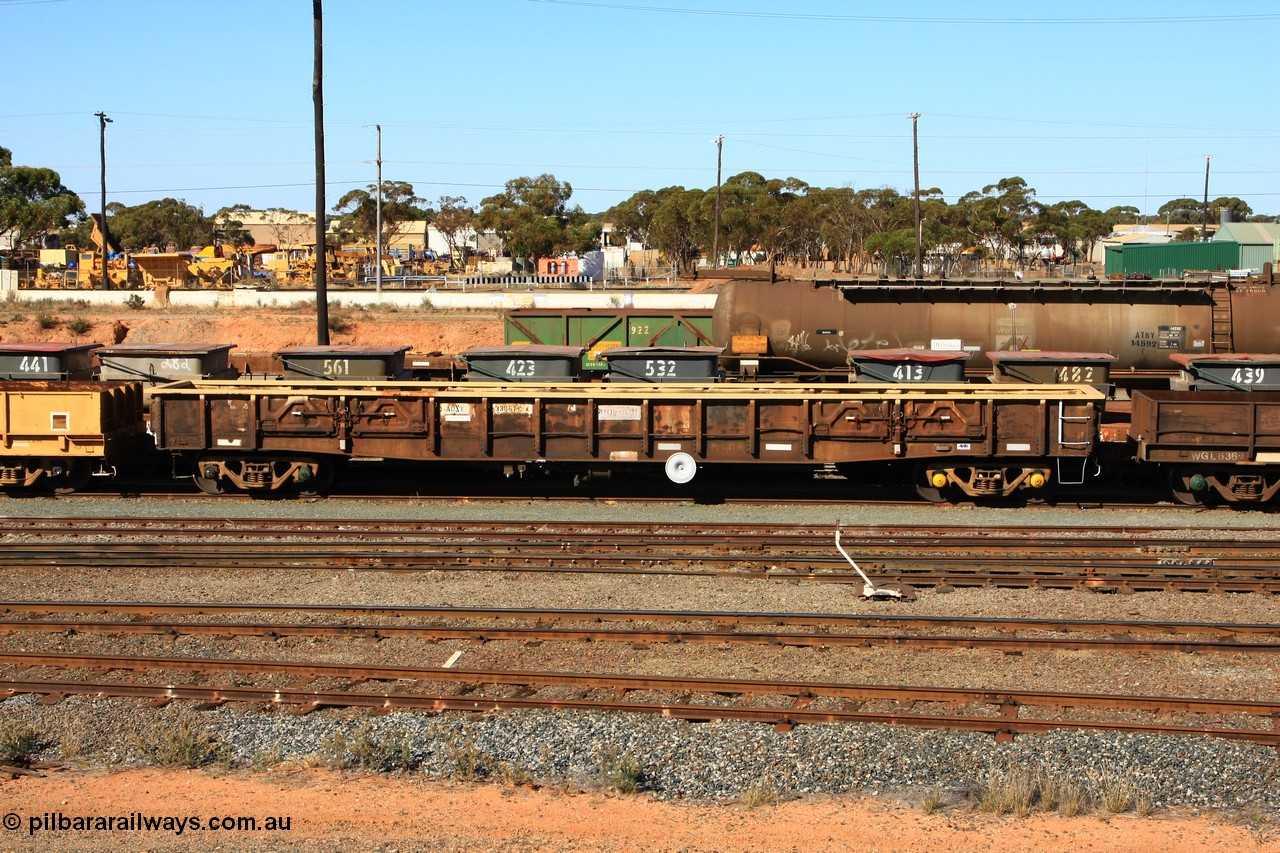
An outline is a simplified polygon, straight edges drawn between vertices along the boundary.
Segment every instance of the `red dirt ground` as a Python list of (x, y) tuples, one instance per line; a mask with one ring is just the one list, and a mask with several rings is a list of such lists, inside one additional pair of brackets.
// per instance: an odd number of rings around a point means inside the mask
[[(825, 851), (987, 853), (993, 851), (1123, 853), (1257, 853), (1280, 850), (1280, 841), (1257, 837), (1247, 829), (1201, 817), (1097, 815), (1072, 818), (1037, 814), (1024, 818), (1000, 818), (974, 812), (967, 805), (926, 815), (920, 808), (886, 800), (822, 797), (751, 809), (736, 805), (698, 805), (627, 796), (425, 781), (400, 777), (356, 776), (312, 769), (219, 775), (202, 771), (138, 769), (114, 772), (67, 772), (0, 782), (5, 811), (19, 815), (20, 829), (0, 835), (3, 849), (139, 849), (512, 851), (593, 851), (597, 853), (649, 853), (653, 851)], [(63, 815), (240, 816), (291, 818), (290, 832), (240, 831), (204, 832), (57, 832), (28, 836), (28, 819), (60, 811)]]

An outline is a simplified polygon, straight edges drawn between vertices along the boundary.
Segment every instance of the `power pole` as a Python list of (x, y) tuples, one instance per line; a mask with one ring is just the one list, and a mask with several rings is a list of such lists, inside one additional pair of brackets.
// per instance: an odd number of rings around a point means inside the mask
[(323, 51), (322, 0), (313, 0), (313, 91), (315, 151), (315, 204), (316, 208), (315, 243), (316, 258), (315, 271), (317, 329), (317, 345), (326, 346), (330, 343), (328, 326), (326, 222), (324, 136), (323, 91)]
[(105, 132), (106, 124), (113, 121), (101, 111), (94, 114), (99, 118), (100, 128), (100, 173), (101, 185), (100, 208), (102, 245), (101, 250), (102, 267), (101, 272), (104, 289), (111, 289), (107, 265), (110, 241), (106, 210), (106, 169), (105, 146)]
[(720, 233), (721, 211), (721, 181), (723, 134), (718, 134), (714, 141), (717, 147), (717, 169), (716, 192), (712, 260), (715, 267), (719, 267), (719, 251), (718, 246)]
[(1208, 241), (1207, 232), (1209, 182), (1209, 174), (1211, 155), (1206, 155), (1205, 181), (1204, 184), (1204, 197), (1202, 211), (1202, 218), (1201, 241), (1204, 242)]
[(375, 125), (377, 132), (377, 192), (376, 215), (376, 271), (375, 275), (376, 293), (381, 294), (382, 290), (382, 269), (383, 247), (382, 224), (382, 203), (383, 199), (382, 176), (382, 136), (380, 124)]
[(912, 121), (913, 145), (914, 196), (914, 219), (915, 243), (914, 276), (917, 280), (923, 278), (922, 239), (922, 223), (920, 201), (920, 190), (918, 144), (918, 125), (919, 113), (913, 113), (907, 117)]

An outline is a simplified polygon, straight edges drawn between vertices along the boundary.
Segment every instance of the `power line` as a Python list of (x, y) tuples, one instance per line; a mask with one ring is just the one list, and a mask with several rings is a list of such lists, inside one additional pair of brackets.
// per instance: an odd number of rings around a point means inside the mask
[(739, 18), (827, 22), (933, 24), (960, 25), (1022, 25), (1045, 26), (1076, 25), (1108, 25), (1195, 24), (1226, 22), (1243, 22), (1280, 19), (1280, 14), (1273, 13), (1189, 16), (1162, 16), (1082, 18), (1042, 18), (1026, 17), (1006, 18), (842, 15), (792, 13), (649, 6), (616, 3), (590, 2), (586, 0), (530, 0), (542, 4), (652, 13)]

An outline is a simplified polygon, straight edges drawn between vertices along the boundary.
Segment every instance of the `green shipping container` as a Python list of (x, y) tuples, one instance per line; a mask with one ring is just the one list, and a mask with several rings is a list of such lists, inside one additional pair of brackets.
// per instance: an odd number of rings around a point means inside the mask
[(1145, 274), (1154, 279), (1180, 279), (1187, 270), (1226, 270), (1240, 268), (1240, 244), (1229, 241), (1127, 245), (1106, 248), (1105, 272), (1108, 277), (1115, 275)]
[(599, 356), (601, 351), (615, 347), (689, 347), (711, 345), (712, 310), (684, 310), (667, 312), (630, 309), (515, 309), (504, 314), (504, 342), (509, 345), (536, 344), (584, 347), (583, 370), (601, 372), (608, 371), (608, 363)]

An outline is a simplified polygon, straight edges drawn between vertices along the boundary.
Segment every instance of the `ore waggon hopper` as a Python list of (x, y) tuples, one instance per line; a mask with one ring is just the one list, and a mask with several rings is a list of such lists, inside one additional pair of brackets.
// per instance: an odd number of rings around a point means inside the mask
[(1269, 278), (1219, 281), (933, 281), (817, 282), (811, 281), (731, 282), (721, 286), (714, 315), (713, 338), (726, 346), (725, 369), (745, 375), (847, 373), (849, 352), (901, 348), (965, 351), (972, 355), (966, 366), (970, 372), (989, 372), (988, 351), (1058, 350), (1109, 353), (1117, 358), (1110, 371), (1117, 382), (1148, 376), (1168, 377), (1171, 355), (1273, 350), (1280, 335), (1280, 288)]

